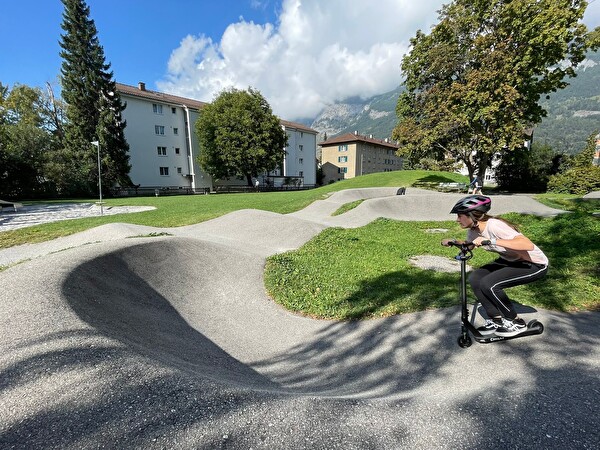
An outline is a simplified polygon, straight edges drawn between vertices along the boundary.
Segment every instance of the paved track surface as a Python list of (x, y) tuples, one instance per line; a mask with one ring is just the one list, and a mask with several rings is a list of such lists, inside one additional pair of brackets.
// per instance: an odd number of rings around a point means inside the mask
[[(600, 439), (600, 313), (565, 314), (522, 307), (521, 315), (544, 322), (547, 330), (541, 336), (461, 349), (455, 343), (460, 326), (458, 307), (360, 322), (321, 321), (293, 315), (271, 302), (264, 292), (262, 276), (265, 256), (298, 247), (328, 226), (358, 227), (380, 216), (404, 220), (451, 220), (448, 210), (460, 196), (408, 189), (406, 196), (395, 196), (396, 189), (362, 189), (342, 192), (291, 215), (252, 210), (238, 211), (205, 223), (168, 230), (115, 223), (43, 244), (21, 246), (0, 251), (0, 264), (11, 266), (0, 273), (0, 347), (0, 448), (150, 448), (357, 449), (596, 448)], [(494, 213), (513, 211), (549, 215), (558, 213), (524, 196), (494, 196)], [(342, 203), (367, 198), (358, 208), (341, 216), (330, 216)], [(136, 237), (152, 233), (170, 233), (159, 237)]]

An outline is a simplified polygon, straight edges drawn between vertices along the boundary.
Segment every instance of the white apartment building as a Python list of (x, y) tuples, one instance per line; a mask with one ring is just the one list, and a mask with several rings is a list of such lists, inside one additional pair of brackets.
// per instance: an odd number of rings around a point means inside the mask
[(199, 111), (203, 106), (203, 102), (147, 90), (143, 82), (136, 87), (116, 83), (117, 90), (126, 106), (122, 116), (127, 122), (125, 137), (129, 145), (130, 162), (131, 166), (130, 177), (133, 183), (144, 189), (164, 188), (201, 190), (212, 187), (212, 178), (202, 171), (197, 163), (198, 141), (194, 132), (194, 125), (198, 117)]
[[(194, 192), (202, 192), (214, 189), (216, 184), (210, 175), (202, 171), (197, 162), (198, 155), (201, 150), (195, 132), (195, 124), (199, 116), (199, 112), (206, 103), (173, 95), (147, 90), (144, 83), (140, 82), (137, 87), (116, 83), (117, 90), (126, 106), (122, 116), (127, 122), (125, 137), (128, 142), (131, 168), (130, 177), (133, 183), (141, 189), (179, 189)], [(282, 185), (284, 179), (290, 177), (301, 181), (302, 185), (316, 185), (316, 140), (317, 132), (303, 125), (281, 120), (281, 124), (288, 136), (288, 144), (285, 158), (280, 169), (262, 178), (263, 182), (270, 177), (276, 185)], [(232, 178), (222, 184), (245, 184), (245, 180)]]
[(317, 138), (318, 132), (310, 127), (297, 123), (281, 120), (281, 124), (288, 137), (288, 141), (286, 149), (286, 155), (281, 169), (273, 173), (273, 175), (280, 175), (284, 177), (289, 177), (297, 179), (305, 186), (312, 186), (316, 185), (317, 152)]

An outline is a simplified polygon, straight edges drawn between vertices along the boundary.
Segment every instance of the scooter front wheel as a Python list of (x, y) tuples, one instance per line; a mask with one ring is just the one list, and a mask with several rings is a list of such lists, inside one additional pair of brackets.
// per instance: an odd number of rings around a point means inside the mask
[(460, 335), (457, 340), (458, 344), (461, 348), (467, 348), (471, 346), (472, 344), (472, 339), (468, 336), (466, 336)]
[(534, 319), (527, 324), (528, 331), (529, 330), (533, 330), (537, 332), (536, 334), (542, 334), (544, 330), (544, 327), (542, 323)]

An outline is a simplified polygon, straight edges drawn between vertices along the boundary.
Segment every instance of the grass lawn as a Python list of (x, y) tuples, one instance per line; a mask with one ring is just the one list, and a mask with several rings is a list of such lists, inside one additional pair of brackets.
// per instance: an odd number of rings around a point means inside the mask
[[(403, 222), (386, 219), (380, 219), (366, 226), (356, 229), (329, 228), (299, 249), (268, 258), (265, 274), (265, 283), (272, 298), (288, 309), (314, 317), (347, 320), (387, 316), (395, 314), (449, 306), (458, 304), (459, 273), (443, 273), (417, 268), (408, 263), (409, 257), (419, 255), (436, 255), (451, 258), (457, 253), (457, 249), (441, 247), (440, 240), (444, 237), (464, 237), (465, 232), (454, 222)], [(551, 269), (546, 279), (533, 284), (512, 288), (508, 293), (521, 303), (546, 309), (565, 311), (600, 310), (600, 220), (585, 212), (576, 212), (549, 218), (508, 213), (505, 218), (520, 225), (521, 230), (543, 249), (551, 261)], [(475, 268), (494, 259), (495, 255), (478, 249), (469, 263)], [(426, 232), (437, 227), (450, 230), (442, 234)]]
[[(383, 187), (410, 186), (416, 183), (439, 182), (464, 182), (467, 178), (461, 175), (442, 172), (416, 171), (398, 171), (366, 175), (310, 190), (299, 191), (207, 195), (195, 195), (152, 197), (137, 197), (106, 199), (106, 206), (155, 206), (156, 210), (137, 213), (94, 217), (56, 222), (4, 232), (0, 232), (0, 249), (27, 243), (36, 243), (79, 232), (97, 226), (109, 223), (122, 222), (159, 227), (176, 227), (203, 222), (240, 209), (260, 209), (285, 214), (299, 210), (318, 200), (324, 199), (332, 193), (340, 190), (367, 187)], [(94, 203), (97, 199), (89, 199), (88, 202)], [(71, 203), (74, 201), (65, 201), (62, 203)]]

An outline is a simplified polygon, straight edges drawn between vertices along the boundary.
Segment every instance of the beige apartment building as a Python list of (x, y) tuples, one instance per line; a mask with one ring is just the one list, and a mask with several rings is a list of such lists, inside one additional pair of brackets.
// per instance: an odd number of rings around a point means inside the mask
[(391, 141), (378, 139), (361, 135), (355, 132), (328, 139), (320, 143), (321, 149), (321, 164), (323, 171), (325, 184), (371, 173), (395, 171), (402, 169), (403, 159), (395, 154), (399, 146)]

